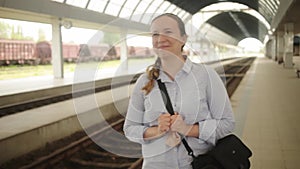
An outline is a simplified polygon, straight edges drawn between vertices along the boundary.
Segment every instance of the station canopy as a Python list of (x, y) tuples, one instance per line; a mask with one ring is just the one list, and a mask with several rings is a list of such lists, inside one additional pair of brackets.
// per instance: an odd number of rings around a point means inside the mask
[[(206, 36), (210, 36), (216, 41), (221, 41), (235, 45), (241, 40), (248, 37), (252, 37), (258, 39), (263, 42), (265, 37), (271, 29), (271, 25), (276, 17), (281, 3), (280, 0), (196, 0), (109, 0), (28, 0), (24, 1), (12, 0), (8, 1), (0, 0), (0, 7), (7, 9), (26, 11), (33, 13), (39, 13), (50, 20), (52, 16), (72, 21), (74, 26), (93, 28), (97, 28), (92, 23), (100, 24), (104, 25), (118, 19), (112, 25), (121, 28), (126, 26), (133, 30), (140, 30), (147, 31), (149, 25), (152, 18), (156, 15), (169, 12), (178, 15), (186, 23), (193, 22), (203, 19), (203, 15), (209, 15), (213, 13), (210, 18), (206, 18), (205, 23), (195, 25), (200, 30), (206, 32)], [(233, 8), (223, 7), (227, 3), (231, 3)], [(19, 18), (11, 18), (14, 19), (21, 19)]]

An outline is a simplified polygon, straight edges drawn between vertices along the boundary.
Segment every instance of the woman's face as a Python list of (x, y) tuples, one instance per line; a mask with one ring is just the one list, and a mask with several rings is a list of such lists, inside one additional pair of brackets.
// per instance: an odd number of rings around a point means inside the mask
[(152, 34), (152, 43), (154, 48), (158, 55), (159, 56), (166, 54), (168, 55), (173, 54), (177, 56), (181, 56), (182, 54), (181, 49), (184, 44), (185, 44), (186, 40), (186, 35), (181, 36), (179, 28), (177, 21), (170, 17), (166, 16), (162, 16), (153, 21), (150, 29)]

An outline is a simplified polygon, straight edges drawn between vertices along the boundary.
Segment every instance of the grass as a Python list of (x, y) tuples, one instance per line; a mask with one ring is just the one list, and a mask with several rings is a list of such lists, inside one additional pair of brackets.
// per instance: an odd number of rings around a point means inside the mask
[[(0, 80), (4, 80), (20, 78), (32, 77), (36, 76), (40, 76), (53, 75), (53, 69), (52, 65), (35, 65), (37, 66), (29, 65), (12, 65), (8, 66), (0, 66)], [(121, 63), (120, 60), (114, 60), (110, 61), (104, 61), (100, 62), (98, 67), (102, 69), (105, 68), (109, 68), (116, 67)], [(154, 63), (154, 58), (147, 58), (143, 59), (129, 59), (129, 64), (136, 64), (148, 62), (151, 63), (149, 64)], [(75, 71), (77, 64), (75, 63), (64, 63), (64, 73), (72, 73)]]

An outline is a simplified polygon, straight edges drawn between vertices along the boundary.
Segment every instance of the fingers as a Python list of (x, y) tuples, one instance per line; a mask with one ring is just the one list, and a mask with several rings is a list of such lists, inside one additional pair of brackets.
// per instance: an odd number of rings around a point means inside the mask
[(164, 113), (166, 114), (161, 114), (158, 119), (158, 128), (159, 132), (164, 132), (169, 131), (171, 124), (171, 115), (168, 113)]
[(171, 124), (173, 124), (176, 120), (178, 117), (178, 115), (174, 115), (172, 116), (171, 117)]
[(169, 130), (176, 131), (182, 133), (182, 130), (185, 130), (186, 126), (187, 126), (183, 119), (183, 117), (176, 112), (175, 113), (174, 115), (171, 115), (168, 113), (161, 114), (158, 118), (158, 131), (159, 133), (163, 133), (169, 131)]
[(171, 131), (175, 131), (180, 133), (184, 135), (186, 135), (188, 130), (189, 130), (188, 126), (183, 119), (183, 117), (181, 115), (177, 114), (178, 115), (173, 115), (171, 118), (171, 124), (170, 129)]
[(178, 121), (183, 121), (183, 117), (176, 112), (175, 113), (175, 114), (171, 116), (171, 124), (173, 124), (177, 121), (180, 120)]

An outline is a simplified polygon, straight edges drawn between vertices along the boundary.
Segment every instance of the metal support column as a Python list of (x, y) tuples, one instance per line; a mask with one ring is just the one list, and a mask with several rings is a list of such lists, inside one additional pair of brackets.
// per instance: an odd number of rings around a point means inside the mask
[(284, 48), (284, 37), (283, 39), (284, 32), (280, 31), (278, 31), (276, 35), (276, 58), (278, 59), (276, 59), (279, 64), (283, 62)]
[(269, 35), (270, 39), (269, 40), (266, 44), (265, 49), (265, 56), (270, 58), (274, 60), (275, 60), (276, 54), (276, 44), (275, 37)]
[(121, 40), (120, 47), (121, 57), (120, 55), (121, 66), (122, 74), (127, 74), (128, 72), (128, 51), (126, 39), (127, 39), (127, 30), (122, 29), (121, 32)]
[(284, 26), (285, 31), (284, 38), (284, 58), (283, 56), (284, 66), (286, 68), (293, 68), (293, 47), (294, 29), (294, 24), (292, 23), (286, 23)]
[(62, 78), (64, 77), (63, 68), (63, 62), (62, 45), (62, 40), (61, 27), (60, 20), (53, 20), (52, 25), (52, 64), (53, 68), (54, 78)]

